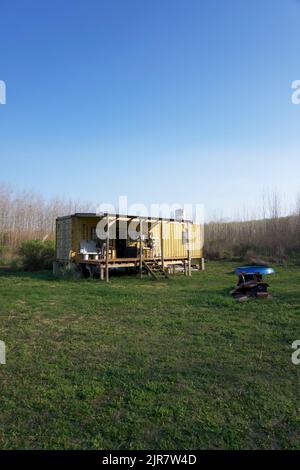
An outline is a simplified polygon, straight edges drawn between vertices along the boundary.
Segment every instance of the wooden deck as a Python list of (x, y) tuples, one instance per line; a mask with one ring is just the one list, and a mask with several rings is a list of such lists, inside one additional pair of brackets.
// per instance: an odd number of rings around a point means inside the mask
[[(109, 265), (116, 264), (137, 263), (141, 262), (139, 257), (135, 257), (133, 258), (110, 258), (108, 259), (108, 263)], [(106, 263), (107, 262), (105, 258), (102, 258), (98, 260), (91, 259), (87, 260), (83, 260), (83, 259), (78, 260), (78, 263), (82, 264), (105, 265)], [(187, 256), (186, 258), (180, 257), (173, 257), (171, 258), (164, 258), (164, 261), (167, 262), (173, 263), (175, 262), (186, 261), (188, 260)], [(152, 258), (151, 257), (147, 258), (143, 257), (143, 261), (154, 261), (161, 262), (161, 258), (160, 257)]]
[[(89, 270), (91, 270), (92, 266), (99, 268), (100, 279), (103, 280), (109, 281), (109, 273), (110, 269), (125, 268), (134, 268), (140, 272), (140, 277), (143, 278), (143, 270), (145, 269), (158, 281), (158, 272), (164, 279), (168, 278), (167, 268), (172, 265), (181, 264), (184, 268), (185, 275), (191, 275), (191, 263), (189, 258), (181, 257), (164, 258), (158, 257), (149, 257), (145, 258), (142, 256), (137, 257), (125, 258), (102, 258), (97, 260), (93, 259), (85, 260), (81, 258), (77, 261), (78, 264), (84, 266)], [(156, 273), (152, 270), (155, 269)]]

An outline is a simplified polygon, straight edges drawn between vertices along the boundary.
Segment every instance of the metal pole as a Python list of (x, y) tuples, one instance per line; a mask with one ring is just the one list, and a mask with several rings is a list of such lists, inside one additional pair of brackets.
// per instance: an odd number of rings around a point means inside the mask
[(109, 217), (107, 214), (107, 230), (106, 247), (106, 282), (109, 282), (109, 263), (108, 265), (109, 259)]
[(140, 219), (140, 278), (142, 279), (143, 262), (143, 254), (142, 237), (142, 219)]

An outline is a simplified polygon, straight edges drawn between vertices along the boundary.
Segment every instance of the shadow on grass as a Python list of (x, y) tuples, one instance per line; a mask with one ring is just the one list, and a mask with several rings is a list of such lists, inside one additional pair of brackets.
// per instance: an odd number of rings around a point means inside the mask
[(11, 277), (24, 278), (28, 278), (44, 280), (57, 280), (57, 278), (55, 278), (50, 270), (38, 271), (35, 272), (18, 270), (13, 270), (10, 268), (3, 267), (1, 268), (0, 269), (0, 278), (3, 277)]
[[(48, 281), (60, 281), (65, 282), (69, 281), (86, 282), (94, 282), (98, 281), (103, 283), (105, 281), (100, 281), (99, 276), (96, 275), (92, 277), (86, 278), (82, 277), (78, 278), (75, 277), (71, 274), (63, 276), (58, 277), (53, 275), (52, 270), (34, 271), (14, 270), (8, 267), (0, 267), (0, 278), (21, 278), (41, 280)], [(119, 272), (116, 270), (111, 270), (109, 276), (110, 280), (119, 279), (139, 279), (140, 281), (139, 275), (135, 272)], [(145, 275), (144, 274), (143, 279), (144, 280), (156, 282), (153, 279)], [(163, 282), (167, 282), (164, 279)]]

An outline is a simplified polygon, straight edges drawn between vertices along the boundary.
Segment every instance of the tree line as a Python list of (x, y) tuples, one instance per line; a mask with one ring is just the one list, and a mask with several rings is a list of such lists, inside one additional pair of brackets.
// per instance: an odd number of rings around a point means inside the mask
[(295, 258), (300, 259), (300, 198), (298, 198), (295, 207), (291, 210), (289, 215), (282, 215), (280, 197), (275, 193), (269, 197), (267, 202), (262, 198), (261, 213), (263, 217), (251, 220), (222, 221), (205, 224), (205, 248), (206, 256), (211, 259), (232, 258), (240, 258), (248, 260), (253, 260), (260, 257), (278, 260), (282, 260)]
[(90, 205), (79, 201), (65, 200), (62, 198), (53, 198), (49, 200), (45, 200), (43, 196), (33, 191), (16, 191), (8, 185), (0, 184), (0, 247), (5, 247), (14, 249), (18, 248), (23, 241), (37, 239), (54, 239), (55, 235), (55, 222), (57, 217), (70, 214), (75, 212), (88, 211)]
[[(268, 200), (262, 199), (260, 218), (251, 220), (223, 221), (213, 221), (205, 224), (205, 256), (212, 259), (237, 257), (242, 258), (248, 258), (260, 256), (279, 259), (300, 257), (300, 197), (289, 215), (282, 216), (280, 198), (275, 192)], [(23, 241), (30, 240), (53, 240), (55, 236), (55, 222), (57, 217), (77, 212), (90, 212), (95, 210), (91, 203), (63, 199), (58, 197), (47, 200), (41, 195), (33, 191), (17, 191), (5, 184), (0, 184), (0, 250), (14, 251), (18, 249)]]

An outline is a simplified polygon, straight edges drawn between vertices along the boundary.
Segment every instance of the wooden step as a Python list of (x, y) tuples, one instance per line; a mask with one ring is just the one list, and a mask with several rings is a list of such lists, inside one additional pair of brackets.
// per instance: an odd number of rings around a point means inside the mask
[(164, 271), (160, 265), (155, 261), (148, 262), (148, 261), (143, 260), (143, 266), (145, 267), (155, 280), (159, 280), (159, 275), (163, 277), (164, 278), (169, 278), (168, 274)]
[(164, 277), (169, 279), (169, 275), (167, 273), (157, 261), (154, 261), (154, 263), (156, 267), (156, 268)]
[(152, 269), (148, 264), (148, 263), (144, 261), (142, 262), (144, 267), (145, 267), (155, 280), (158, 280), (158, 278), (155, 273)]

